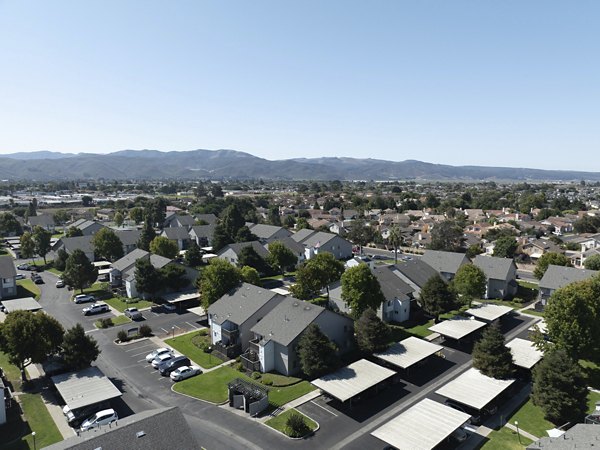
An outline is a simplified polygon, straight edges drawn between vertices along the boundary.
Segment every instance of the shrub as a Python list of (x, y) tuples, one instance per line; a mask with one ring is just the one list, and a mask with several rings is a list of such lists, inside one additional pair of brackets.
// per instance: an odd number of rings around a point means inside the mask
[(261, 373), (256, 371), (252, 373), (251, 378), (255, 380), (259, 379), (260, 377), (261, 379)]
[(139, 335), (142, 337), (148, 337), (152, 335), (152, 330), (150, 326), (146, 325), (142, 325), (139, 330)]
[(285, 429), (288, 436), (296, 438), (303, 437), (311, 431), (303, 416), (297, 413), (293, 413), (286, 419), (286, 425)]
[(198, 331), (197, 335), (198, 334), (200, 336), (208, 336), (209, 334), (209, 330), (205, 328)]
[(126, 331), (124, 330), (120, 330), (117, 334), (117, 339), (121, 342), (126, 342), (130, 339), (129, 338)]
[(112, 319), (113, 318), (103, 318), (96, 322), (96, 323), (99, 328), (103, 328), (103, 329), (111, 327), (114, 325)]
[(236, 364), (235, 368), (240, 372), (245, 372), (245, 369), (242, 363), (241, 362), (237, 364)]
[(260, 382), (263, 382), (261, 383), (267, 386), (272, 386), (273, 384), (273, 380), (269, 379), (265, 380), (264, 379)]

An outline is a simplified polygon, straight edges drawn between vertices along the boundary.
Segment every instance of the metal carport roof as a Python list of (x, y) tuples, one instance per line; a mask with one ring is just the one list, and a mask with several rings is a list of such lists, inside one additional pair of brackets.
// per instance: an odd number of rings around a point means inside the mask
[(36, 311), (42, 309), (42, 306), (32, 297), (24, 297), (26, 298), (21, 298), (9, 300), (3, 300), (0, 302), (6, 309), (8, 313), (19, 310), (23, 310)]
[(461, 317), (454, 317), (454, 318), (440, 322), (428, 328), (433, 332), (436, 332), (447, 337), (459, 340), (487, 325), (485, 322), (478, 321), (478, 320)]
[(473, 307), (465, 311), (467, 315), (468, 314), (478, 319), (489, 322), (492, 322), (509, 313), (512, 311), (512, 307), (487, 303), (473, 305)]
[(199, 292), (196, 290), (193, 291), (179, 292), (171, 294), (167, 294), (162, 296), (165, 301), (172, 304), (189, 300), (193, 300), (199, 298), (200, 296)]
[(396, 372), (371, 362), (365, 359), (362, 359), (335, 372), (312, 381), (312, 384), (323, 390), (328, 394), (343, 402), (346, 401), (372, 387), (393, 376)]
[(423, 450), (429, 450), (437, 446), (453, 432), (467, 422), (471, 416), (467, 414), (432, 400), (426, 398), (371, 433), (375, 437), (398, 449)]
[(98, 367), (90, 367), (78, 372), (74, 372), (53, 376), (52, 380), (67, 406), (72, 410), (104, 401), (121, 396), (122, 394), (117, 388), (103, 373)]
[(403, 341), (393, 344), (386, 350), (380, 353), (373, 354), (377, 357), (403, 369), (405, 369), (421, 361), (430, 356), (443, 350), (443, 347), (413, 336), (403, 340)]
[(532, 341), (519, 338), (515, 338), (506, 345), (511, 351), (515, 365), (526, 369), (530, 369), (541, 360), (543, 356), (543, 352), (536, 347)]
[(486, 406), (506, 389), (515, 381), (514, 379), (504, 380), (495, 379), (482, 374), (480, 371), (474, 368), (471, 368), (436, 391), (436, 393), (445, 397), (474, 408), (480, 410)]

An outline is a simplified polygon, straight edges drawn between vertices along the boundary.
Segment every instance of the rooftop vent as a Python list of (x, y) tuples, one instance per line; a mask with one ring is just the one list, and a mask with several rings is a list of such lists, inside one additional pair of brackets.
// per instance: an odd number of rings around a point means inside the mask
[(305, 306), (304, 309), (306, 311), (308, 311), (312, 308), (309, 306)]
[(146, 435), (147, 434), (143, 431), (139, 431), (136, 433), (136, 437), (139, 438), (140, 438)]
[(293, 301), (293, 306), (295, 307), (299, 306), (299, 303), (295, 301), (294, 303)]

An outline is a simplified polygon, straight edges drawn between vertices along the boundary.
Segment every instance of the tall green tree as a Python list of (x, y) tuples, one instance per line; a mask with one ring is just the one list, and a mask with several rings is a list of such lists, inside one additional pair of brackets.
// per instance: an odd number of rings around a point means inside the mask
[(83, 231), (76, 227), (72, 226), (68, 228), (65, 234), (65, 237), (76, 237), (83, 236)]
[(362, 247), (373, 241), (375, 238), (375, 232), (374, 228), (367, 225), (364, 220), (360, 219), (354, 221), (350, 230), (347, 235), (347, 238), (352, 242), (357, 245), (359, 245), (362, 254)]
[(97, 341), (90, 335), (86, 334), (81, 324), (77, 324), (65, 332), (61, 346), (65, 363), (73, 370), (80, 370), (90, 366), (92, 362), (96, 360), (100, 353)]
[(20, 239), (20, 249), (21, 257), (25, 259), (33, 259), (35, 252), (35, 243), (32, 236), (31, 232), (24, 232)]
[(505, 339), (498, 326), (495, 324), (485, 329), (481, 338), (475, 343), (472, 354), (473, 358), (473, 366), (483, 374), (490, 377), (498, 379), (507, 379), (513, 376), (514, 372), (513, 359), (510, 349), (505, 344)]
[(234, 203), (226, 208), (223, 213), (221, 222), (223, 226), (225, 231), (230, 238), (230, 239), (234, 239), (240, 229), (245, 226), (245, 220), (238, 206)]
[(361, 351), (369, 354), (385, 350), (389, 345), (391, 334), (389, 326), (380, 319), (372, 308), (366, 308), (363, 312), (355, 324), (356, 341)]
[(259, 272), (255, 268), (248, 266), (242, 266), (240, 270), (241, 277), (244, 282), (257, 286), (261, 286), (261, 282)]
[(114, 222), (117, 227), (121, 227), (123, 225), (124, 221), (124, 217), (122, 213), (120, 212), (116, 212), (114, 216)]
[(534, 270), (534, 276), (539, 279), (541, 279), (545, 273), (549, 265), (555, 265), (562, 266), (571, 267), (570, 260), (564, 255), (559, 253), (551, 252), (547, 252), (542, 255), (538, 260), (536, 266)]
[(161, 289), (163, 281), (161, 276), (161, 272), (153, 266), (148, 258), (139, 258), (135, 264), (135, 274), (136, 290), (141, 293), (144, 298), (148, 296), (152, 297)]
[(83, 295), (83, 288), (84, 288), (92, 284), (96, 279), (98, 275), (98, 272), (96, 268), (89, 260), (83, 251), (79, 249), (75, 249), (68, 257), (65, 264), (65, 269), (63, 272), (63, 280), (75, 289), (79, 289)]
[(326, 289), (328, 299), (329, 297), (329, 285), (335, 281), (339, 280), (344, 271), (344, 264), (336, 259), (331, 253), (325, 252), (321, 252), (301, 265), (296, 272), (296, 283), (292, 288), (293, 295), (301, 299), (310, 299), (316, 297), (322, 289)]
[(142, 228), (140, 237), (136, 246), (141, 249), (146, 251), (150, 251), (150, 244), (157, 236), (155, 231), (152, 225), (152, 219), (150, 216), (146, 216), (143, 228)]
[(144, 219), (144, 209), (141, 207), (134, 207), (129, 210), (129, 218), (134, 221), (135, 224), (137, 225), (143, 221)]
[(152, 225), (162, 228), (166, 218), (166, 211), (167, 203), (165, 199), (161, 197), (157, 197), (149, 202), (147, 209), (147, 215), (150, 220)]
[(308, 378), (313, 379), (330, 372), (334, 370), (339, 363), (339, 359), (335, 345), (329, 339), (320, 329), (317, 324), (312, 323), (306, 330), (299, 339), (297, 349), (297, 353), (300, 363), (301, 370)]
[(186, 272), (184, 267), (178, 264), (173, 263), (167, 265), (160, 269), (160, 277), (164, 285), (173, 290), (176, 291), (183, 289), (184, 287), (188, 285), (189, 281), (186, 276)]
[(296, 230), (307, 229), (311, 229), (311, 228), (306, 218), (302, 217), (299, 217), (296, 223)]
[(393, 246), (394, 250), (394, 261), (396, 265), (398, 261), (398, 248), (402, 245), (404, 240), (400, 228), (397, 226), (390, 227), (388, 239), (389, 244)]
[(518, 247), (518, 244), (514, 237), (508, 236), (503, 236), (496, 240), (494, 247), (493, 256), (497, 257), (506, 258), (513, 258), (515, 254)]
[(586, 258), (584, 264), (585, 269), (590, 270), (596, 270), (596, 271), (600, 270), (600, 254), (596, 254)]
[(52, 353), (57, 351), (63, 339), (64, 330), (61, 324), (51, 316), (40, 312), (36, 313), (30, 311), (20, 310), (8, 314), (4, 322), (0, 324), (0, 350), (7, 354), (10, 362), (20, 369), (23, 381), (26, 381), (26, 375), (25, 368), (32, 363), (41, 363)]
[(51, 248), (51, 241), (52, 233), (39, 226), (34, 226), (33, 233), (32, 237), (35, 245), (35, 252), (44, 259), (44, 264), (47, 264), (46, 256), (50, 252)]
[(257, 241), (258, 237), (252, 233), (251, 233), (250, 229), (246, 226), (242, 226), (237, 232), (235, 236), (232, 236), (234, 242), (244, 242)]
[(229, 244), (233, 243), (234, 239), (228, 234), (225, 228), (221, 223), (215, 226), (213, 234), (212, 245), (215, 252), (219, 251)]
[(455, 304), (455, 298), (449, 287), (440, 275), (434, 275), (427, 281), (421, 290), (420, 295), (420, 304), (425, 312), (434, 317), (436, 324), (439, 320), (439, 316), (443, 313), (451, 311)]
[(366, 264), (360, 264), (346, 270), (341, 276), (342, 298), (350, 308), (354, 318), (359, 318), (365, 310), (370, 309), (377, 310), (385, 300), (378, 280)]
[(171, 240), (166, 237), (162, 236), (156, 236), (150, 244), (150, 252), (170, 259), (175, 259), (179, 252), (179, 248), (176, 242)]
[(296, 265), (298, 260), (297, 256), (287, 247), (280, 241), (275, 241), (268, 244), (269, 256), (268, 261), (270, 265), (279, 271), (283, 275), (285, 274), (285, 270)]
[(65, 270), (66, 265), (66, 261), (68, 257), (68, 254), (64, 248), (60, 248), (56, 253), (56, 255), (53, 262), (53, 267), (58, 270), (61, 271)]
[(113, 262), (123, 257), (124, 253), (122, 241), (112, 229), (105, 227), (92, 236), (91, 242), (93, 246), (95, 256)]
[(241, 249), (238, 259), (238, 264), (241, 266), (249, 266), (254, 268), (260, 273), (266, 274), (265, 273), (269, 272), (269, 267), (265, 260), (261, 257), (251, 245), (249, 245)]
[(22, 228), (20, 224), (16, 218), (13, 214), (9, 212), (0, 213), (0, 236), (20, 235), (22, 232)]
[(544, 410), (544, 417), (555, 425), (561, 425), (568, 422), (573, 423), (581, 422), (587, 410), (587, 397), (588, 393), (586, 379), (579, 364), (575, 361), (562, 349), (555, 349), (546, 353), (544, 357), (533, 369), (533, 388), (531, 397), (534, 404)]
[(453, 220), (445, 220), (435, 225), (431, 231), (431, 241), (429, 248), (433, 250), (437, 250), (453, 252), (460, 250), (463, 236), (463, 229)]
[(196, 267), (202, 264), (202, 252), (199, 246), (193, 241), (189, 248), (186, 251), (184, 259), (186, 264), (191, 267)]
[(213, 303), (225, 294), (240, 284), (241, 280), (240, 270), (224, 259), (217, 258), (213, 258), (208, 265), (202, 272), (197, 282), (198, 287), (200, 291), (202, 306), (206, 309)]
[(473, 299), (480, 299), (485, 295), (487, 282), (485, 274), (481, 269), (473, 264), (463, 264), (458, 270), (451, 283), (451, 287), (455, 293), (459, 295), (462, 301), (470, 307)]

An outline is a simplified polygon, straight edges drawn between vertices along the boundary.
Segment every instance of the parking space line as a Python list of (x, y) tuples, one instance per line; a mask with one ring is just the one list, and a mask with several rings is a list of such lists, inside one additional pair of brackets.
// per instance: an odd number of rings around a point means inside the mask
[(151, 343), (147, 344), (145, 344), (140, 346), (136, 346), (136, 347), (131, 349), (125, 350), (125, 352), (129, 352), (139, 350), (142, 348), (155, 346), (155, 344)]
[(320, 408), (331, 414), (336, 417), (338, 417), (339, 416), (335, 413), (331, 411), (327, 408), (323, 407), (325, 406), (320, 405), (313, 400), (312, 400), (309, 402)]
[(152, 311), (149, 311), (156, 316), (159, 316), (159, 314)]
[(165, 333), (169, 333), (167, 330), (161, 327), (161, 331), (162, 329)]
[(175, 328), (180, 329), (181, 329), (178, 325), (174, 325)]
[(191, 326), (192, 328), (196, 329), (200, 328), (186, 321), (185, 323)]
[(146, 360), (145, 358), (137, 361), (138, 363), (143, 362), (147, 361)]
[(147, 349), (146, 351), (130, 355), (130, 357), (135, 357), (139, 356), (143, 354), (147, 354)]

